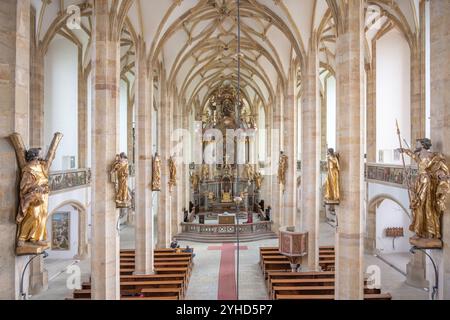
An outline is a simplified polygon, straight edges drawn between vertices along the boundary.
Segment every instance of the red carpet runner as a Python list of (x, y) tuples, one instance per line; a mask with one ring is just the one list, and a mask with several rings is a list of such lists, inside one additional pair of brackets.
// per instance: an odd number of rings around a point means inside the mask
[[(231, 243), (228, 243), (221, 246), (214, 246), (208, 247), (208, 250), (221, 250), (221, 257), (219, 274), (218, 295), (217, 300), (237, 300), (236, 291), (236, 273), (235, 252), (238, 247)], [(248, 250), (247, 246), (240, 246), (240, 250)]]

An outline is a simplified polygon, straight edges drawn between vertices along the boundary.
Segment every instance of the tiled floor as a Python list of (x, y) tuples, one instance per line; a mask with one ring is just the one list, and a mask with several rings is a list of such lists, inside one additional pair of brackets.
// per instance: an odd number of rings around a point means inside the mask
[[(221, 252), (217, 250), (208, 250), (208, 246), (218, 246), (218, 244), (210, 244), (186, 242), (180, 242), (181, 246), (189, 245), (195, 249), (196, 256), (194, 260), (194, 267), (186, 298), (192, 300), (217, 300), (218, 288), (218, 280)], [(277, 240), (266, 240), (243, 244), (249, 249), (240, 251), (239, 260), (239, 298), (243, 300), (263, 300), (267, 298), (266, 290), (261, 270), (259, 266), (259, 246), (277, 246)], [(382, 288), (383, 292), (390, 292), (394, 299), (428, 299), (428, 293), (422, 290), (411, 287), (405, 284), (405, 278), (402, 274), (374, 256), (365, 255), (365, 266), (376, 265), (380, 268)], [(46, 267), (49, 272), (49, 290), (32, 298), (35, 299), (63, 299), (71, 295), (71, 290), (67, 289), (66, 283), (68, 276), (63, 270), (74, 261), (45, 261)], [(334, 241), (334, 229), (326, 223), (321, 223), (319, 245), (332, 245)], [(134, 229), (129, 227), (122, 230), (121, 235), (121, 248), (134, 248)], [(90, 270), (89, 259), (79, 263), (83, 279), (88, 279)], [(404, 254), (397, 257), (390, 255), (389, 259), (395, 263), (397, 267), (405, 268), (404, 264), (407, 258)]]

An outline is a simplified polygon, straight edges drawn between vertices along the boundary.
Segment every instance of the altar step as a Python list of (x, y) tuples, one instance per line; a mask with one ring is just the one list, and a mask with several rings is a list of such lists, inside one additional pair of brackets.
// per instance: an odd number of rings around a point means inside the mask
[[(236, 234), (205, 234), (189, 233), (183, 232), (175, 236), (178, 241), (188, 241), (204, 243), (226, 243), (237, 242)], [(241, 234), (239, 236), (239, 242), (249, 242), (262, 240), (273, 239), (278, 239), (278, 236), (273, 232), (261, 232), (263, 233)]]

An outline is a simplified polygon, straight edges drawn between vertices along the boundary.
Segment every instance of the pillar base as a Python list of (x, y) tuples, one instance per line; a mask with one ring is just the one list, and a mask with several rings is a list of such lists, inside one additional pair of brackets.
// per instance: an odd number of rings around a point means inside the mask
[(422, 289), (429, 288), (429, 282), (426, 278), (426, 269), (424, 257), (422, 252), (416, 252), (416, 254), (412, 255), (410, 261), (406, 267), (406, 284), (410, 285), (410, 286)]
[(33, 275), (30, 276), (30, 286), (29, 293), (32, 295), (36, 295), (47, 290), (48, 290), (48, 272), (45, 268), (43, 271), (37, 274)]

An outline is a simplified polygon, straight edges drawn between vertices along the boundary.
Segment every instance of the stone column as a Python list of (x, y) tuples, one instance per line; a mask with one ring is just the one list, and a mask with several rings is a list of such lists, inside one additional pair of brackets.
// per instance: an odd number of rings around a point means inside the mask
[(320, 208), (320, 179), (321, 125), (321, 111), (319, 91), (319, 62), (317, 52), (317, 34), (314, 30), (309, 45), (309, 51), (304, 72), (304, 87), (302, 109), (302, 161), (301, 210), (302, 214), (297, 226), (300, 229), (308, 231), (308, 268), (315, 271), (318, 267), (318, 244), (319, 230)]
[[(1, 99), (0, 108), (0, 163), (0, 215), (0, 299), (8, 299), (13, 300), (19, 298), (20, 278), (24, 265), (28, 261), (28, 257), (15, 257), (15, 250), (16, 226), (15, 220), (18, 206), (18, 182), (19, 170), (17, 164), (15, 152), (9, 140), (8, 136), (14, 132), (20, 133), (23, 137), (24, 143), (28, 145), (29, 113), (30, 67), (30, 0), (4, 0), (0, 6), (0, 26), (2, 33), (0, 40), (0, 95)], [(27, 283), (28, 275), (27, 274), (24, 283)]]
[[(449, 30), (450, 2), (446, 0), (432, 0), (430, 4), (431, 38), (431, 137), (434, 151), (442, 152), (450, 165), (450, 109), (449, 105), (450, 97), (450, 67), (449, 63), (450, 57), (450, 37)], [(440, 270), (439, 299), (450, 299), (450, 263), (450, 198), (447, 202), (447, 210), (444, 212), (442, 220), (443, 226), (442, 231), (444, 247), (442, 253), (442, 261), (439, 267)]]
[[(134, 115), (135, 103), (137, 99), (136, 96), (136, 92), (130, 97), (129, 98), (127, 104), (127, 154), (130, 162), (134, 164), (136, 164), (137, 161), (135, 155), (135, 145), (134, 147), (135, 141), (134, 142), (135, 137), (134, 130), (133, 126), (135, 121)], [(151, 88), (146, 89), (151, 91)]]
[[(181, 183), (182, 187), (182, 192), (183, 196), (182, 203), (185, 208), (188, 209), (188, 205), (190, 198), (190, 191), (189, 168), (189, 161), (188, 157), (190, 149), (190, 145), (189, 140), (183, 142), (183, 150), (182, 157), (183, 161), (181, 165), (181, 172), (183, 179)], [(184, 130), (189, 130), (189, 115), (186, 108), (186, 103), (187, 102), (183, 101), (182, 108), (182, 126)], [(192, 136), (189, 132), (189, 136), (185, 137), (187, 139), (191, 139)]]
[(161, 159), (161, 192), (159, 192), (159, 202), (157, 220), (157, 227), (158, 237), (157, 248), (166, 248), (170, 245), (171, 227), (171, 195), (168, 186), (168, 178), (169, 174), (168, 167), (168, 159), (170, 155), (170, 123), (172, 120), (170, 113), (170, 106), (166, 88), (166, 82), (163, 70), (161, 78), (161, 89), (160, 96), (161, 98), (160, 109), (158, 113), (159, 119), (158, 123), (159, 131), (160, 146), (158, 151)]
[(30, 101), (30, 146), (43, 147), (44, 137), (44, 56), (40, 47), (33, 43), (32, 48), (31, 62)]
[(411, 49), (410, 62), (410, 80), (411, 102), (410, 114), (411, 128), (411, 141), (410, 145), (415, 145), (415, 140), (425, 137), (425, 123), (426, 119), (425, 104), (422, 96), (425, 90), (425, 75), (422, 71), (421, 66), (422, 48), (419, 41), (416, 41)]
[(372, 42), (372, 60), (370, 65), (366, 65), (367, 83), (367, 104), (366, 119), (367, 126), (366, 130), (367, 152), (367, 162), (377, 162), (376, 130), (376, 118), (377, 120), (376, 111), (376, 63), (377, 59), (376, 56), (377, 52), (376, 47), (376, 40)]
[(321, 112), (320, 117), (321, 120), (320, 125), (320, 138), (321, 136), (320, 147), (321, 151), (320, 152), (320, 160), (324, 160), (326, 159), (327, 151), (327, 117), (328, 119), (327, 110), (327, 79), (330, 77), (326, 77), (324, 81), (324, 89), (321, 96), (319, 93), (320, 101), (320, 108)]
[(79, 50), (78, 71), (78, 168), (87, 168), (88, 127), (87, 129), (88, 119), (88, 109), (87, 111), (88, 104), (87, 89), (88, 81), (87, 76), (88, 76), (83, 67), (83, 57), (82, 50)]
[(292, 65), (291, 67), (288, 80), (283, 109), (283, 118), (284, 122), (283, 133), (283, 137), (284, 145), (283, 150), (288, 157), (288, 166), (286, 174), (286, 183), (285, 190), (282, 196), (282, 210), (284, 225), (293, 226), (301, 219), (295, 219), (297, 215), (297, 163), (297, 142), (298, 138), (297, 127), (298, 112), (295, 94), (296, 76), (295, 69)]
[(335, 299), (340, 300), (363, 300), (363, 240), (362, 223), (363, 199), (363, 149), (364, 145), (363, 136), (363, 59), (364, 5), (362, 0), (347, 1), (341, 1), (339, 9), (341, 13), (338, 31), (336, 60), (337, 66), (337, 150), (340, 154), (341, 164), (341, 202), (337, 209), (339, 224), (336, 235), (336, 278)]
[(136, 249), (135, 266), (135, 274), (149, 274), (153, 273), (153, 228), (151, 180), (152, 176), (152, 132), (151, 128), (152, 122), (153, 81), (153, 77), (149, 70), (146, 61), (146, 47), (144, 41), (140, 40), (137, 46), (136, 69), (137, 76), (135, 85), (136, 111), (136, 191), (135, 234), (135, 245)]
[(91, 274), (92, 284), (92, 300), (115, 300), (120, 298), (120, 286), (119, 277), (120, 273), (119, 258), (119, 235), (116, 225), (119, 214), (115, 204), (115, 194), (113, 185), (109, 180), (109, 172), (118, 150), (118, 121), (120, 66), (120, 44), (119, 39), (115, 38), (117, 32), (110, 18), (109, 6), (110, 2), (106, 0), (99, 0), (94, 2), (93, 19), (93, 54), (92, 58), (93, 72), (92, 151), (92, 240)]
[(181, 109), (179, 108), (178, 101), (177, 97), (178, 97), (176, 90), (172, 90), (173, 94), (171, 96), (171, 108), (172, 112), (171, 123), (171, 136), (170, 134), (171, 142), (171, 154), (174, 158), (177, 171), (177, 177), (176, 186), (173, 187), (172, 196), (172, 215), (171, 219), (172, 223), (172, 237), (178, 234), (183, 215), (182, 212), (182, 191), (181, 186), (182, 182), (181, 167), (179, 160), (178, 162), (179, 152), (177, 146), (180, 142), (180, 137), (175, 132), (181, 128)]
[[(30, 134), (30, 146), (39, 147), (44, 147), (44, 55), (41, 48), (38, 44), (35, 38), (36, 30), (36, 13), (33, 8), (31, 11), (31, 23), (30, 46), (31, 48), (30, 63), (30, 122), (29, 126)], [(48, 273), (44, 266), (43, 256), (34, 259), (30, 266), (30, 294), (35, 295), (48, 288)]]
[(276, 98), (276, 102), (272, 109), (272, 116), (271, 145), (271, 174), (272, 186), (271, 203), (268, 203), (272, 209), (273, 231), (277, 233), (279, 228), (283, 226), (281, 206), (281, 189), (278, 178), (278, 170), (279, 156), (281, 149), (282, 124), (281, 117), (281, 93)]

